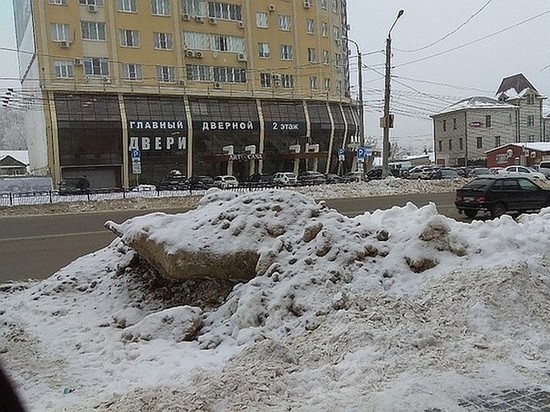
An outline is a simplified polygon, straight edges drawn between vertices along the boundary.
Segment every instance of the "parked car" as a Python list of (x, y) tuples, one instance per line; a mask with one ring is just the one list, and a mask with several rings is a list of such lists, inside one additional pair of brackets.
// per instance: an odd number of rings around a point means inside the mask
[(214, 186), (214, 181), (213, 177), (205, 175), (200, 175), (198, 176), (193, 176), (188, 179), (189, 189), (194, 190), (206, 190)]
[(235, 176), (229, 175), (221, 175), (214, 177), (214, 181), (213, 185), (221, 189), (226, 189), (235, 187), (239, 187), (239, 183)]
[(407, 178), (415, 180), (416, 179), (430, 179), (431, 175), (434, 170), (434, 168), (429, 166), (417, 166), (409, 170)]
[(296, 185), (297, 183), (297, 177), (295, 173), (291, 172), (278, 172), (273, 175), (273, 184), (283, 186), (292, 185)]
[(459, 213), (463, 213), (467, 216), (471, 218), (475, 217), (479, 212), (489, 212), (493, 218), (498, 217), (507, 212), (514, 211), (521, 213), (539, 210), (544, 207), (550, 206), (550, 190), (541, 187), (531, 179), (527, 177), (504, 175), (487, 175), (473, 180), (462, 187), (456, 190), (455, 206), (457, 207)]
[(534, 179), (546, 179), (546, 175), (531, 168), (524, 166), (507, 166), (502, 172), (503, 174), (528, 176)]
[(168, 173), (166, 177), (161, 180), (156, 186), (157, 190), (161, 191), (164, 190), (185, 190), (189, 188), (188, 179), (183, 173), (178, 170), (173, 170)]
[(549, 179), (550, 179), (550, 161), (542, 161), (537, 165), (538, 167), (538, 171), (544, 174), (545, 174), (546, 178)]
[(255, 173), (257, 174), (253, 174), (248, 177), (248, 183), (250, 186), (254, 186), (267, 187), (272, 185), (273, 183), (273, 176), (269, 174), (265, 174)]
[(324, 174), (316, 171), (307, 171), (300, 173), (298, 177), (298, 181), (300, 184), (307, 185), (311, 185), (322, 184), (326, 183), (326, 178)]
[(366, 176), (361, 172), (356, 172), (358, 171), (354, 172), (350, 172), (346, 173), (343, 177), (343, 182), (346, 183), (354, 182), (367, 181)]
[(344, 181), (344, 177), (339, 175), (330, 173), (325, 175), (325, 179), (327, 184), (343, 183)]
[(504, 168), (502, 167), (493, 167), (489, 169), (491, 174), (501, 174), (503, 172)]
[(487, 168), (479, 167), (478, 168), (474, 168), (469, 171), (467, 177), (470, 178), (475, 178), (488, 175), (491, 175), (491, 171)]
[(67, 195), (84, 194), (89, 193), (90, 189), (90, 183), (86, 177), (70, 177), (62, 179), (59, 185), (58, 193), (63, 196)]
[(431, 179), (437, 180), (444, 179), (456, 179), (460, 177), (460, 176), (455, 169), (449, 168), (442, 168), (434, 171), (431, 176)]

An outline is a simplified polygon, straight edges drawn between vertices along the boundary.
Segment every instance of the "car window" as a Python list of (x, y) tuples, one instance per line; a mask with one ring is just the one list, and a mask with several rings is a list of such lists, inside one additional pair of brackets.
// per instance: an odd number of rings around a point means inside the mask
[(536, 191), (538, 188), (538, 186), (536, 185), (531, 181), (527, 179), (519, 179), (518, 181), (519, 187), (520, 185), (521, 190), (530, 191)]
[(476, 190), (482, 190), (489, 186), (490, 186), (493, 181), (492, 179), (476, 179), (471, 182), (466, 184), (463, 188), (467, 189)]
[(529, 170), (526, 168), (523, 167), (519, 167), (517, 168), (518, 172), (525, 173), (529, 173)]
[(518, 184), (516, 179), (511, 179), (507, 180), (504, 180), (503, 183), (503, 190), (517, 190), (519, 189)]

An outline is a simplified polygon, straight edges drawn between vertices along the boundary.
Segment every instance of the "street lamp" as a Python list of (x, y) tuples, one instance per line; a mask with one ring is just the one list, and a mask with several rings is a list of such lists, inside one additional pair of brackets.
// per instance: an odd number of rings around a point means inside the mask
[(358, 97), (360, 108), (359, 126), (359, 130), (360, 146), (364, 147), (365, 143), (364, 136), (364, 117), (363, 98), (362, 75), (362, 55), (360, 49), (359, 44), (355, 41), (346, 37), (345, 38), (347, 41), (353, 43), (356, 47), (357, 51), (358, 71)]
[(388, 168), (390, 147), (389, 138), (389, 131), (392, 121), (390, 118), (390, 89), (391, 73), (390, 75), (391, 67), (391, 32), (398, 20), (403, 14), (405, 10), (399, 10), (395, 20), (389, 30), (386, 41), (385, 79), (384, 111), (383, 121), (383, 148), (382, 171), (382, 177), (384, 178), (388, 176), (389, 172)]

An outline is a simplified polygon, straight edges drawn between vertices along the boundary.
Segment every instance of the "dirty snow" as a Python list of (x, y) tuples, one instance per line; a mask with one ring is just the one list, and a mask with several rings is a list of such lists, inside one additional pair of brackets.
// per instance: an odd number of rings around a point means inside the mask
[[(211, 249), (237, 242), (258, 251), (261, 274), (245, 284), (226, 285), (215, 279), (174, 286), (155, 276), (155, 272), (118, 239), (106, 248), (80, 258), (42, 282), (3, 285), (0, 289), (0, 361), (8, 370), (29, 410), (62, 411), (180, 411), (184, 410), (333, 411), (462, 411), (458, 400), (503, 389), (536, 386), (550, 391), (550, 305), (550, 208), (533, 215), (465, 223), (439, 215), (433, 204), (420, 208), (412, 204), (348, 218), (302, 194), (290, 191), (253, 192), (240, 195), (211, 190), (196, 211), (169, 217), (173, 224), (158, 228), (158, 236), (169, 238), (172, 248), (193, 240), (191, 232), (179, 229), (197, 222), (217, 221), (221, 213), (246, 211), (252, 222), (258, 217), (251, 205), (293, 207), (317, 213), (296, 213), (294, 222), (279, 221), (276, 213), (263, 213), (265, 227), (284, 224), (284, 232), (269, 239), (259, 239), (246, 230), (236, 234), (225, 225), (211, 225)], [(156, 214), (139, 218), (139, 226), (152, 228)], [(385, 182), (389, 194), (393, 183)]]

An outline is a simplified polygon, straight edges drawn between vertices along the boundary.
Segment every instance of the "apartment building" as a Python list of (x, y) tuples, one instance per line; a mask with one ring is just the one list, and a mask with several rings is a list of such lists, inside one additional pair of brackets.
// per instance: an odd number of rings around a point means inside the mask
[(233, 174), (242, 179), (254, 173), (271, 173), (281, 170), (305, 170), (334, 171), (339, 165), (338, 150), (357, 143), (359, 107), (350, 97), (346, 0), (229, 0), (225, 1), (187, 0), (14, 0), (17, 41), (23, 92), (30, 103), (26, 124), (31, 167), (34, 173), (51, 175), (54, 181), (86, 174), (93, 187), (131, 186), (139, 182), (156, 182), (175, 168), (188, 175)]

